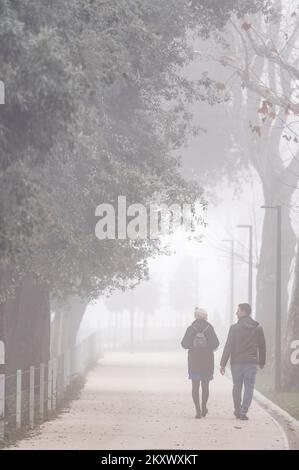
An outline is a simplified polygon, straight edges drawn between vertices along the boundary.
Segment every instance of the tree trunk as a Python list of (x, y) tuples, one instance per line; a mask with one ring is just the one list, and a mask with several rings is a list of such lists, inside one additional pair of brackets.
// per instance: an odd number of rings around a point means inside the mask
[[(256, 318), (261, 323), (265, 330), (266, 337), (268, 348), (268, 357), (273, 359), (273, 350), (275, 337), (276, 285), (276, 239), (277, 215), (275, 210), (265, 209), (265, 216), (263, 224), (260, 258), (257, 272), (256, 287)], [(295, 252), (295, 247), (296, 239), (292, 228), (289, 214), (287, 210), (282, 210), (282, 323), (283, 331), (285, 331), (288, 303), (288, 286), (290, 275), (290, 268)], [(279, 205), (283, 200), (285, 204), (290, 204), (293, 189), (286, 189), (282, 190), (280, 181), (278, 180), (277, 185), (263, 185), (264, 193), (265, 205)]]
[(298, 343), (299, 339), (299, 241), (298, 239), (294, 277), (294, 281), (289, 312), (283, 351), (283, 388), (287, 391), (299, 391), (299, 364), (297, 359), (296, 363), (292, 358), (292, 353), (296, 347), (297, 352), (299, 349)]
[[(62, 352), (67, 349), (74, 347), (76, 343), (76, 339), (88, 302), (88, 301), (77, 296), (69, 296), (62, 302), (55, 302), (54, 310), (55, 310), (54, 324), (52, 330), (53, 335), (51, 340), (52, 346), (51, 356), (57, 354), (59, 348)], [(61, 341), (58, 340), (60, 336)]]
[(144, 345), (147, 339), (148, 333), (148, 314), (147, 312), (143, 312), (143, 328), (142, 335), (143, 343)]
[(51, 332), (50, 339), (51, 337), (50, 346), (50, 354), (52, 358), (55, 357), (59, 356), (63, 351), (64, 347), (63, 341), (64, 327), (64, 317), (63, 313), (60, 309), (56, 309), (54, 313), (54, 317), (51, 322)]
[(134, 334), (135, 312), (134, 307), (133, 307), (130, 313), (130, 351), (133, 352), (134, 352), (134, 345), (135, 347), (134, 340)]
[(6, 373), (10, 374), (14, 374), (17, 369), (28, 369), (31, 365), (38, 366), (41, 362), (47, 363), (50, 352), (50, 310), (49, 293), (47, 289), (36, 284), (31, 276), (27, 275), (16, 290), (14, 298), (0, 305), (0, 314), (2, 326), (2, 339), (4, 340), (6, 348)]
[(115, 312), (114, 315), (114, 325), (113, 342), (113, 349), (116, 350), (118, 345), (118, 339), (119, 321), (119, 312)]

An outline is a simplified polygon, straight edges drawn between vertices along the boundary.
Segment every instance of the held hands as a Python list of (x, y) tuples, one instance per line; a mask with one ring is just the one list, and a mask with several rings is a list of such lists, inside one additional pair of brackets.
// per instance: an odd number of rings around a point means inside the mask
[(220, 374), (223, 375), (225, 374), (225, 367), (220, 367)]

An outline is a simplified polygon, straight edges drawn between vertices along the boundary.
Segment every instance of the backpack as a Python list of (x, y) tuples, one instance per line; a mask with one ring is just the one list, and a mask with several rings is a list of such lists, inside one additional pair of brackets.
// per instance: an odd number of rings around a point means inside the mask
[(206, 337), (204, 333), (206, 332), (210, 325), (209, 325), (201, 332), (197, 332), (197, 333), (193, 341), (193, 348), (198, 349), (202, 348), (206, 348), (208, 345)]

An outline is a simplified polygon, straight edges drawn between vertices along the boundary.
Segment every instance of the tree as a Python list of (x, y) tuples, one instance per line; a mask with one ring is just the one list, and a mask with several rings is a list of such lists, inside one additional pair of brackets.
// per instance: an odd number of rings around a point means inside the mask
[[(188, 59), (184, 48), (180, 49), (180, 41), (173, 41), (173, 48), (166, 47), (172, 36), (165, 30), (156, 34), (152, 17), (155, 11), (140, 2), (134, 7), (112, 1), (108, 10), (103, 4), (68, 2), (44, 7), (40, 1), (30, 6), (30, 14), (20, 2), (2, 2), (1, 35), (7, 47), (2, 49), (3, 78), (7, 86), (7, 101), (1, 117), (1, 126), (3, 142), (1, 157), (1, 285), (4, 338), (12, 344), (9, 322), (14, 316), (8, 316), (11, 301), (18, 296), (23, 284), (29, 279), (46, 295), (56, 297), (77, 294), (90, 299), (107, 289), (122, 285), (129, 279), (140, 279), (146, 272), (146, 258), (159, 250), (159, 243), (150, 241), (106, 241), (100, 244), (93, 235), (95, 222), (94, 211), (100, 197), (106, 202), (114, 202), (117, 194), (125, 194), (130, 201), (145, 203), (163, 188), (164, 200), (172, 198), (174, 191), (178, 199), (201, 197), (198, 188), (184, 181), (179, 173), (177, 161), (170, 156), (170, 148), (179, 144), (183, 135), (185, 118), (182, 109), (172, 110), (172, 127), (169, 126), (171, 116), (162, 109), (162, 99), (167, 91), (173, 98), (186, 86), (175, 81), (174, 65)], [(21, 316), (45, 338), (49, 336), (50, 312), (48, 308), (48, 324), (39, 325), (38, 308)], [(33, 364), (39, 355), (34, 354), (26, 359)], [(116, 112), (120, 104), (127, 113)], [(140, 48), (127, 47), (135, 41)], [(26, 330), (20, 324), (20, 336)], [(184, 30), (180, 38), (184, 45)], [(154, 46), (143, 49), (148, 43)], [(16, 66), (12, 74), (12, 62)]]
[(124, 311), (128, 311), (130, 315), (130, 347), (131, 351), (134, 351), (135, 343), (135, 295), (136, 293), (134, 289), (122, 291), (117, 291), (113, 293), (110, 297), (105, 299), (104, 303), (109, 312), (110, 319), (113, 314), (114, 316), (114, 327), (113, 342), (113, 346), (115, 349), (117, 345), (118, 325), (119, 327), (118, 321), (121, 315)]
[[(288, 286), (291, 262), (294, 256), (295, 238), (289, 214), (289, 209), (298, 180), (297, 162), (299, 148), (294, 121), (297, 111), (296, 99), (297, 79), (297, 60), (294, 47), (298, 34), (298, 11), (294, 2), (285, 7), (277, 0), (272, 10), (265, 16), (264, 12), (255, 17), (247, 17), (240, 19), (232, 17), (222, 33), (214, 36), (214, 50), (209, 54), (202, 53), (202, 59), (214, 61), (219, 80), (215, 88), (226, 96), (226, 106), (221, 105), (223, 112), (229, 114), (228, 125), (221, 135), (221, 142), (225, 149), (225, 160), (222, 152), (215, 155), (221, 158), (214, 159), (212, 178), (216, 178), (214, 168), (223, 168), (223, 174), (228, 174), (232, 178), (238, 178), (252, 166), (260, 177), (266, 205), (283, 205), (285, 213), (284, 220), (283, 294), (284, 322), (286, 322), (288, 298)], [(273, 242), (274, 220), (273, 213), (265, 212), (257, 280), (257, 316), (265, 327), (270, 346), (274, 337), (274, 324), (271, 312), (275, 312), (275, 246)], [(283, 147), (285, 143), (289, 146), (287, 150)], [(287, 151), (287, 158), (282, 154)]]
[(299, 256), (298, 245), (297, 248), (296, 261), (295, 265), (294, 280), (290, 305), (285, 338), (283, 344), (283, 383), (284, 389), (288, 391), (299, 391), (299, 368), (298, 363), (292, 361), (292, 354), (294, 347), (294, 343), (295, 341), (297, 346), (299, 337)]
[(134, 301), (134, 309), (137, 315), (142, 316), (142, 336), (137, 339), (139, 343), (145, 344), (148, 339), (148, 323), (149, 317), (153, 316), (161, 307), (162, 296), (161, 293), (161, 286), (157, 280), (149, 278), (149, 279), (140, 283), (135, 290)]
[[(1, 304), (0, 311), (3, 337), (6, 341), (7, 360), (9, 368), (24, 367), (46, 361), (49, 353), (49, 299), (45, 285), (38, 286), (33, 282), (35, 277), (31, 270), (24, 279), (25, 266), (18, 262), (19, 255), (27, 254), (27, 265), (34, 251), (33, 246), (26, 243), (31, 239), (39, 220), (35, 195), (36, 173), (30, 173), (33, 166), (40, 167), (56, 138), (66, 133), (74, 107), (74, 69), (68, 67), (69, 59), (54, 29), (50, 30), (43, 28), (39, 30), (28, 28), (19, 16), (16, 8), (9, 1), (2, 1), (1, 6), (1, 19), (0, 30), (1, 42), (6, 45), (1, 50), (2, 78), (6, 86), (6, 103), (1, 110), (0, 193), (0, 256)], [(23, 283), (18, 282), (23, 276)]]
[[(158, 310), (161, 305), (161, 296), (160, 287), (156, 280), (148, 279), (142, 281), (132, 289), (123, 292), (119, 291), (114, 292), (109, 298), (105, 299), (105, 303), (110, 315), (114, 314), (115, 319), (114, 326), (114, 348), (117, 342), (116, 340), (118, 333), (118, 322), (122, 313), (126, 310), (130, 313), (130, 344), (131, 350), (134, 350), (136, 343), (143, 344), (146, 342), (148, 334), (148, 317), (154, 314)], [(137, 317), (142, 317), (142, 336), (136, 337), (136, 321)]]

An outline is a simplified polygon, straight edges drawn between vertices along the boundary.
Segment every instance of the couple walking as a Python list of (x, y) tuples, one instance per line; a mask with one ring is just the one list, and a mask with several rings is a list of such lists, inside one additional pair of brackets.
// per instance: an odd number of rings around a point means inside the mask
[[(227, 363), (230, 358), (233, 386), (234, 415), (239, 419), (248, 420), (247, 413), (253, 397), (254, 388), (257, 366), (264, 367), (266, 358), (266, 350), (264, 333), (259, 323), (251, 318), (251, 306), (246, 303), (238, 304), (238, 309), (236, 313), (238, 319), (237, 323), (231, 326), (228, 335), (220, 363), (220, 373), (224, 376)], [(209, 394), (209, 382), (213, 379), (214, 369), (214, 352), (220, 344), (213, 327), (207, 320), (208, 316), (204, 309), (196, 307), (194, 312), (195, 320), (187, 329), (181, 343), (182, 347), (188, 350), (188, 369), (189, 377), (192, 381), (192, 396), (196, 411), (196, 418), (205, 417), (208, 412), (207, 405)], [(202, 406), (200, 406), (199, 391), (201, 385), (202, 391)], [(243, 385), (245, 390), (242, 395)]]

